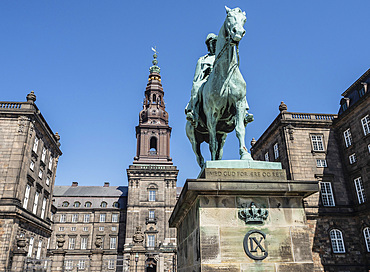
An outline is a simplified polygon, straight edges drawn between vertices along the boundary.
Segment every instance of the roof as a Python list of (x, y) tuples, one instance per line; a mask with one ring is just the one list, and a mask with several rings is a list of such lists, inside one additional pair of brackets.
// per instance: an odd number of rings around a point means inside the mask
[(369, 69), (358, 79), (348, 88), (347, 89), (346, 91), (342, 93), (342, 96), (346, 96), (352, 89), (354, 87), (365, 80), (370, 74), (370, 69)]
[(77, 196), (84, 197), (95, 196), (108, 197), (127, 196), (128, 188), (127, 186), (114, 186), (110, 187), (96, 186), (55, 186), (54, 189), (53, 195), (57, 197)]

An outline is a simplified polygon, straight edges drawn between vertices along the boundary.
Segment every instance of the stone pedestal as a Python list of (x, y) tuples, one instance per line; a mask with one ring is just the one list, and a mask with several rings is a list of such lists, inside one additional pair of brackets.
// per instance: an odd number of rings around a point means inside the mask
[(302, 199), (318, 191), (317, 181), (294, 181), (286, 179), (285, 170), (281, 169), (280, 163), (274, 163), (251, 161), (213, 161), (207, 163), (205, 168), (201, 173), (198, 179), (187, 179), (179, 199), (170, 219), (170, 227), (177, 227), (178, 265), (178, 272), (193, 271), (295, 271), (312, 271), (313, 265), (307, 225), (303, 206)]
[(93, 272), (100, 272), (102, 271), (103, 259), (103, 250), (99, 248), (92, 250), (91, 259), (91, 264), (90, 271)]
[(18, 272), (23, 272), (24, 270), (24, 266), (27, 253), (24, 249), (16, 249), (18, 250), (14, 250), (13, 254), (12, 267), (11, 271)]
[(65, 250), (64, 250), (60, 248), (53, 252), (53, 260), (51, 268), (51, 272), (59, 272), (64, 271), (64, 266)]

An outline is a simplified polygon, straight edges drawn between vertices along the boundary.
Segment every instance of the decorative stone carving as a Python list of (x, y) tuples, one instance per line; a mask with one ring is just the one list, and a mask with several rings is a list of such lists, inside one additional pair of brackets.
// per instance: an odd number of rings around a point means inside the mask
[(57, 239), (56, 240), (58, 248), (58, 249), (62, 249), (64, 245), (65, 241), (64, 235), (60, 234), (56, 235)]
[(250, 206), (248, 209), (247, 204), (242, 204), (241, 207), (238, 212), (238, 215), (241, 220), (245, 221), (246, 224), (251, 223), (263, 223), (263, 221), (267, 219), (268, 215), (268, 213), (267, 209), (263, 208), (258, 208), (255, 204), (254, 202), (251, 202)]
[(96, 249), (97, 247), (98, 249), (101, 248), (102, 242), (102, 237), (98, 236), (97, 235), (95, 242)]
[(133, 237), (133, 240), (136, 245), (142, 245), (142, 244), (144, 240), (144, 236), (142, 232), (141, 226), (137, 226), (136, 229), (136, 231)]

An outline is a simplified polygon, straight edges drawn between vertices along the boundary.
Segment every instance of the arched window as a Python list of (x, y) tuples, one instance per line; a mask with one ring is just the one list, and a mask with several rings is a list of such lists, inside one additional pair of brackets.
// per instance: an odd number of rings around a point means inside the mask
[(151, 137), (150, 140), (150, 152), (153, 153), (155, 152), (156, 155), (157, 149), (157, 138), (155, 137)]
[(330, 232), (330, 236), (333, 252), (334, 253), (345, 253), (345, 249), (344, 244), (342, 233), (340, 230), (336, 229), (332, 229)]
[(62, 203), (62, 207), (68, 207), (69, 206), (69, 202), (65, 201)]
[(85, 207), (91, 207), (92, 205), (92, 203), (90, 202), (85, 202)]
[(154, 105), (155, 103), (156, 105), (156, 96), (157, 95), (153, 94), (153, 101), (152, 99)]
[(366, 227), (363, 231), (364, 236), (367, 249), (367, 252), (370, 252), (370, 228), (368, 227)]
[(118, 202), (114, 202), (113, 205), (113, 207), (118, 208), (119, 208), (119, 203)]
[(153, 183), (149, 184), (149, 185), (147, 189), (148, 191), (148, 201), (156, 201), (157, 199), (157, 194), (158, 186), (156, 184)]
[(75, 202), (74, 203), (74, 207), (80, 207), (81, 203), (77, 201)]
[(103, 202), (105, 201), (101, 202), (101, 207), (103, 208), (107, 207), (107, 202)]

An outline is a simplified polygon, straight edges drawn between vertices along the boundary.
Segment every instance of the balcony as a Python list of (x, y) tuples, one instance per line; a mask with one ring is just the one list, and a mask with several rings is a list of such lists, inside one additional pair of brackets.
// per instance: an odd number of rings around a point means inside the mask
[(157, 224), (157, 217), (152, 218), (148, 217), (146, 219), (146, 224), (152, 223), (153, 224)]

